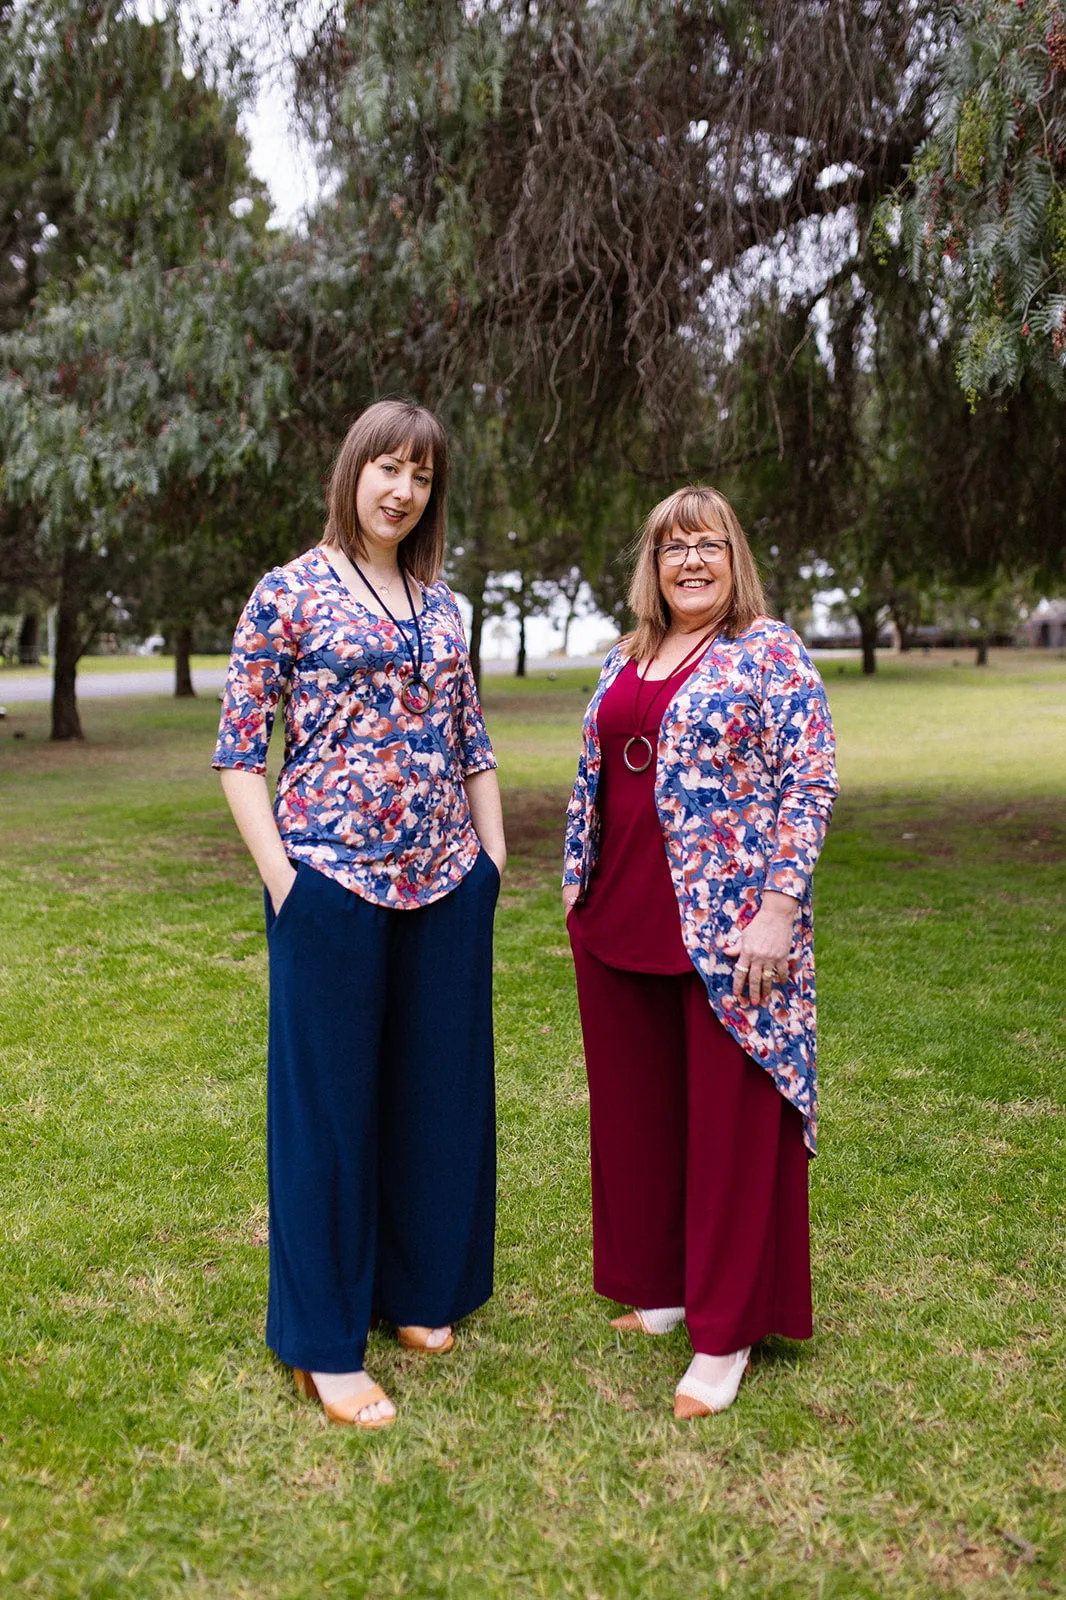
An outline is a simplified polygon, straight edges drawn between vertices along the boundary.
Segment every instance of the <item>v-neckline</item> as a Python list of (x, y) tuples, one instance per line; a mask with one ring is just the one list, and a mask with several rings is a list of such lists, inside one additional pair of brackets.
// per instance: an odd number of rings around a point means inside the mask
[(357, 595), (344, 577), (339, 573), (326, 553), (326, 548), (321, 545), (316, 548), (318, 554), (337, 584), (351, 603), (359, 607), (379, 623), (390, 623), (396, 626), (410, 626), (424, 615), (428, 605), (428, 596), (424, 587), (417, 579), (413, 580), (423, 603), (413, 617), (401, 618), (377, 612)]
[(667, 682), (684, 671), (687, 677), (702, 667), (708, 656), (717, 646), (721, 637), (720, 631), (709, 639), (702, 653), (696, 656), (686, 665), (684, 658), (679, 666), (672, 672), (661, 678), (641, 677), (639, 669), (641, 663), (635, 663), (638, 680), (643, 683), (660, 684)]

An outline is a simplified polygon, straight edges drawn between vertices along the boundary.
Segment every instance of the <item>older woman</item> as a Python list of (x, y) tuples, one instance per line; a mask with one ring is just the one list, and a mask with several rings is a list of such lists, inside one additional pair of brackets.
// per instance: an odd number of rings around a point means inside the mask
[(639, 626), (609, 653), (585, 719), (583, 749), (569, 810), (563, 894), (575, 963), (590, 1099), (595, 1289), (636, 1309), (613, 1325), (656, 1335), (685, 1320), (695, 1356), (675, 1392), (674, 1413), (683, 1419), (722, 1410), (734, 1401), (753, 1344), (773, 1332), (800, 1340), (811, 1335), (807, 1167), (815, 1148), (815, 1018), (811, 877), (837, 792), (832, 731), (821, 680), (793, 630), (768, 617), (755, 564), (735, 513), (717, 490), (690, 486), (654, 507), (641, 533), (629, 600)]

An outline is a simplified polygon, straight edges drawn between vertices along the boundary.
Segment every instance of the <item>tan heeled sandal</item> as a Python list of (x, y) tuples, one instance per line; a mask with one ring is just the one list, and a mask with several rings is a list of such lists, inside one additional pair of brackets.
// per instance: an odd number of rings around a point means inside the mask
[(444, 1354), (452, 1350), (455, 1344), (454, 1336), (450, 1331), (447, 1339), (439, 1344), (431, 1345), (426, 1342), (429, 1335), (434, 1329), (417, 1325), (397, 1326), (397, 1335), (400, 1345), (406, 1349), (432, 1355)]
[(376, 1403), (385, 1402), (391, 1403), (390, 1397), (376, 1383), (338, 1402), (328, 1403), (322, 1400), (311, 1373), (301, 1369), (292, 1369), (296, 1390), (303, 1398), (318, 1401), (322, 1406), (326, 1417), (335, 1424), (350, 1425), (370, 1431), (385, 1428), (396, 1420), (395, 1415), (372, 1419), (362, 1419), (360, 1413)]

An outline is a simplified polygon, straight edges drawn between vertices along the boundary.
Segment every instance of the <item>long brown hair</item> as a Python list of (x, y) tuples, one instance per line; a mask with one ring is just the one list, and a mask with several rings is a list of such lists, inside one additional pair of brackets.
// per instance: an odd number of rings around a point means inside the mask
[(353, 560), (365, 555), (365, 547), (356, 512), (356, 490), (363, 466), (383, 455), (402, 451), (418, 464), (433, 468), (431, 493), (419, 521), (403, 540), (398, 553), (402, 567), (421, 583), (430, 584), (439, 578), (444, 559), (446, 526), (445, 515), (448, 468), (448, 446), (444, 429), (432, 412), (409, 401), (383, 400), (368, 406), (351, 426), (337, 454), (330, 476), (328, 492), (328, 517), (322, 543), (340, 548)]
[(722, 632), (734, 639), (757, 618), (766, 614), (766, 603), (754, 558), (735, 512), (721, 492), (707, 486), (691, 485), (681, 488), (657, 504), (647, 516), (632, 550), (635, 560), (628, 596), (629, 606), (637, 618), (637, 627), (620, 641), (626, 654), (639, 662), (655, 656), (670, 627), (670, 614), (660, 586), (656, 547), (677, 532), (709, 534), (726, 539), (730, 548), (731, 590), (730, 605), (722, 624)]

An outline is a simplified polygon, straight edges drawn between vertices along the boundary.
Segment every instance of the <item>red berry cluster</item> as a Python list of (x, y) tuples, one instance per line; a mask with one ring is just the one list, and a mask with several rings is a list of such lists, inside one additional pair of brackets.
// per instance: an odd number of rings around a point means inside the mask
[(1055, 331), (1052, 337), (1053, 348), (1057, 356), (1061, 356), (1066, 354), (1066, 313), (1065, 311), (1059, 326)]
[(1058, 71), (1066, 73), (1066, 19), (1061, 14), (1056, 17), (1047, 34), (1045, 41), (1052, 67)]

